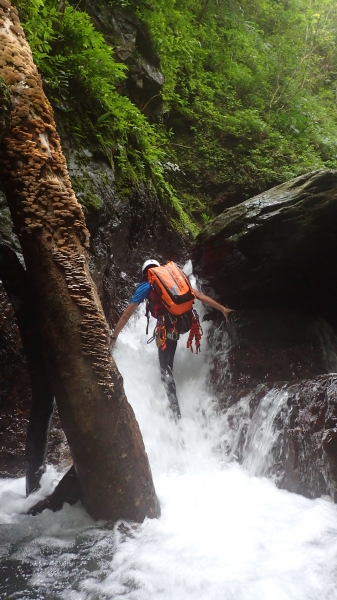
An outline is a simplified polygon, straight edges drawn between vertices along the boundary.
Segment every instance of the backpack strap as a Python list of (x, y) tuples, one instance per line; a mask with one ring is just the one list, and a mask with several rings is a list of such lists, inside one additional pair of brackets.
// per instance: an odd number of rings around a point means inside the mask
[(146, 334), (147, 336), (148, 334), (149, 325), (150, 315), (150, 302), (148, 298), (146, 301), (146, 306), (145, 315), (147, 319)]

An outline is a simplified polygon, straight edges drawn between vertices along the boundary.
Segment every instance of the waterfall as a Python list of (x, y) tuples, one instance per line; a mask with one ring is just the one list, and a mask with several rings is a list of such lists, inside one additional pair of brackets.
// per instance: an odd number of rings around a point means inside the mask
[(272, 458), (271, 451), (277, 440), (279, 434), (274, 425), (275, 419), (288, 397), (287, 391), (274, 390), (270, 390), (261, 400), (249, 424), (246, 436), (246, 442), (243, 449), (244, 465), (250, 474), (258, 476), (265, 475), (272, 463)]
[[(273, 426), (274, 417), (286, 402), (286, 392), (273, 390), (266, 394), (252, 418), (249, 407), (250, 397), (242, 398), (236, 408), (221, 414), (208, 385), (212, 348), (207, 348), (206, 335), (202, 338), (201, 355), (192, 354), (186, 347), (186, 335), (179, 342), (174, 369), (182, 415), (178, 425), (173, 421), (159, 374), (156, 344), (146, 345), (144, 312), (141, 308), (121, 334), (115, 347), (114, 356), (124, 379), (126, 394), (133, 407), (142, 432), (162, 510), (159, 520), (147, 520), (142, 524), (118, 523), (114, 526), (92, 521), (80, 504), (73, 507), (66, 505), (58, 514), (47, 511), (36, 517), (24, 515), (26, 509), (49, 492), (62, 474), (50, 466), (43, 477), (42, 489), (26, 500), (23, 480), (0, 480), (0, 599), (15, 600), (258, 600), (337, 600), (337, 507), (327, 498), (312, 500), (276, 488), (273, 482), (263, 477), (268, 467), (268, 457), (277, 435)], [(242, 450), (245, 465), (240, 466), (235, 459), (241, 427), (247, 428), (246, 442)]]

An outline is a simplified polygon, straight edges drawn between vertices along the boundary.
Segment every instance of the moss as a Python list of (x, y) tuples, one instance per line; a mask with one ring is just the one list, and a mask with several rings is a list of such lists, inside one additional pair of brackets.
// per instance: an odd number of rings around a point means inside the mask
[(103, 203), (101, 199), (95, 194), (88, 190), (87, 194), (82, 197), (82, 200), (85, 207), (89, 210), (96, 210), (96, 211), (100, 209)]
[(172, 218), (170, 222), (176, 231), (178, 231), (184, 238), (188, 235), (192, 235), (193, 237), (197, 236), (200, 230), (198, 226), (191, 220), (187, 214), (183, 209), (178, 199), (174, 195), (171, 198), (173, 208), (174, 208), (178, 218)]
[(209, 205), (209, 199), (196, 195), (190, 193), (182, 192), (180, 201), (182, 208), (189, 218), (195, 225), (197, 228), (203, 226), (207, 222), (214, 216)]
[(95, 212), (101, 209), (103, 202), (101, 198), (93, 191), (94, 187), (94, 183), (89, 176), (85, 173), (79, 171), (77, 175), (72, 175), (71, 178), (73, 188), (75, 192), (77, 198), (80, 203), (86, 214)]

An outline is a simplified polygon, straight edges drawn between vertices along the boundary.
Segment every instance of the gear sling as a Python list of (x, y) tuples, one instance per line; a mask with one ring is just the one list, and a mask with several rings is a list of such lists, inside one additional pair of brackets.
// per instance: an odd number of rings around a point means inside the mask
[(148, 281), (151, 285), (151, 290), (147, 304), (146, 315), (148, 320), (146, 332), (148, 334), (149, 316), (150, 312), (157, 320), (157, 324), (152, 338), (147, 341), (149, 343), (156, 339), (158, 347), (166, 349), (166, 339), (179, 340), (179, 333), (185, 333), (190, 330), (190, 335), (186, 346), (193, 352), (192, 342), (195, 338), (196, 352), (200, 352), (200, 340), (202, 333), (198, 315), (193, 306), (195, 296), (188, 278), (176, 263), (171, 261), (165, 265), (148, 269)]

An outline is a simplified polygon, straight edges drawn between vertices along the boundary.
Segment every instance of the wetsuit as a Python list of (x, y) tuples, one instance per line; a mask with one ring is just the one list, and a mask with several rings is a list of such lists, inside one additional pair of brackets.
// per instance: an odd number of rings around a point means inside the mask
[(176, 387), (173, 375), (173, 366), (174, 358), (177, 346), (177, 340), (166, 339), (166, 348), (163, 350), (162, 348), (158, 348), (158, 354), (161, 376), (162, 381), (163, 381), (168, 398), (171, 408), (176, 418), (181, 418), (181, 414), (176, 391)]
[[(176, 387), (173, 375), (173, 366), (174, 358), (177, 346), (177, 340), (166, 339), (166, 349), (158, 348), (158, 356), (159, 360), (161, 377), (167, 394), (170, 405), (176, 419), (182, 418), (176, 391)], [(151, 285), (147, 282), (142, 282), (137, 287), (133, 296), (130, 301), (130, 303), (139, 303), (149, 298), (151, 290)], [(166, 322), (167, 330), (169, 325)]]

